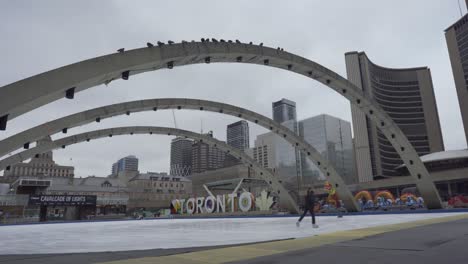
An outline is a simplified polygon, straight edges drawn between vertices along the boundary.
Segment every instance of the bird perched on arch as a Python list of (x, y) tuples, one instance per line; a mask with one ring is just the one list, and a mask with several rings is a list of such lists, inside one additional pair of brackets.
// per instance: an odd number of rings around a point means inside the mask
[(117, 50), (119, 53), (122, 53), (126, 50), (123, 48), (121, 48)]
[(150, 42), (147, 42), (147, 47), (150, 48), (155, 46)]
[(164, 43), (160, 41), (157, 41), (158, 46), (160, 46), (164, 45)]
[(217, 43), (218, 41), (214, 38), (210, 39), (213, 40), (211, 41)]
[(168, 43), (170, 45), (174, 44), (174, 41), (169, 40)]

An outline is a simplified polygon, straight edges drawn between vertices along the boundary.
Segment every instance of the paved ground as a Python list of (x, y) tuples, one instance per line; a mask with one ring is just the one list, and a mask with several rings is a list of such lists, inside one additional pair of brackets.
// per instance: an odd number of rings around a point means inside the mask
[(239, 263), (307, 263), (314, 261), (318, 263), (344, 263), (348, 264), (359, 263), (410, 263), (414, 264), (447, 263), (467, 263), (468, 255), (468, 218), (466, 214), (450, 217), (418, 221), (408, 223), (367, 228), (333, 233), (298, 239), (225, 247), (196, 248), (163, 250), (153, 250), (78, 254), (32, 255), (20, 255), (0, 256), (0, 263), (18, 264), (23, 263), (65, 263), (69, 264), (80, 263), (110, 263), (114, 264), (173, 263), (220, 263), (224, 262)]
[(313, 262), (322, 264), (335, 263), (357, 264), (372, 263), (386, 264), (387, 263), (437, 264), (448, 263), (468, 263), (468, 219), (464, 219), (446, 223), (435, 224), (403, 230), (385, 233), (353, 240), (326, 245), (314, 248), (257, 258), (250, 260), (235, 263), (247, 263), (251, 264), (270, 263), (288, 263), (288, 264)]

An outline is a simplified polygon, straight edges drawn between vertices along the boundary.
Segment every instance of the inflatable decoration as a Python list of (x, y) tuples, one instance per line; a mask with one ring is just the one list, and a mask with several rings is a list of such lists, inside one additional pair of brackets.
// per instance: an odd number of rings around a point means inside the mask
[(339, 198), (336, 192), (336, 189), (333, 187), (334, 186), (327, 181), (326, 181), (324, 185), (324, 188), (327, 193), (328, 193), (327, 202), (328, 204), (332, 205), (337, 208), (340, 207), (341, 207), (341, 202), (340, 204)]
[(423, 208), (424, 206), (424, 199), (422, 197), (418, 197), (416, 201), (417, 204), (419, 208)]
[(449, 199), (448, 204), (450, 206), (454, 208), (468, 208), (468, 198), (467, 196), (459, 195), (457, 196), (455, 196)]
[(391, 200), (392, 205), (395, 200), (394, 196), (393, 195), (390, 191), (386, 190), (383, 191), (380, 191), (375, 194), (374, 198), (377, 203), (377, 199), (380, 197), (384, 199), (387, 204), (388, 200)]
[(417, 208), (423, 208), (424, 206), (424, 201), (422, 197), (417, 197), (416, 195), (409, 193), (405, 193), (401, 196), (401, 200), (400, 204), (405, 205), (408, 207), (411, 207), (412, 209)]
[(359, 192), (355, 195), (355, 199), (359, 201), (361, 199), (362, 201), (364, 197), (365, 201), (372, 200), (372, 196), (370, 192), (366, 190), (363, 190)]
[(411, 199), (416, 201), (417, 198), (416, 195), (415, 195), (411, 193), (405, 193), (401, 195), (400, 198), (403, 203), (406, 203), (408, 200), (408, 198), (412, 198)]

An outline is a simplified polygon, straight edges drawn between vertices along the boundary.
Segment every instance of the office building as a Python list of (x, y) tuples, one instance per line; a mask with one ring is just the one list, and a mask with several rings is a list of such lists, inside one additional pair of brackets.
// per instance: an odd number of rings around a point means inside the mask
[[(326, 114), (322, 114), (314, 117), (308, 118), (299, 122), (299, 128), (301, 137), (310, 144), (326, 159), (331, 163), (346, 183), (347, 184), (357, 183), (357, 179), (354, 168), (354, 155), (351, 131), (351, 124), (346, 121)], [(326, 178), (319, 170), (314, 163), (307, 159), (307, 156), (301, 152), (302, 184), (312, 184)]]
[[(227, 125), (227, 144), (242, 151), (249, 149), (249, 130), (248, 121), (242, 120), (231, 124)], [(239, 160), (231, 155), (227, 154), (224, 163), (224, 167), (228, 167), (236, 165), (241, 163)]]
[(293, 146), (281, 137), (272, 132), (269, 132), (264, 134), (258, 135), (254, 143), (254, 146), (251, 154), (253, 159), (262, 166), (270, 169), (280, 177), (283, 182), (296, 183), (298, 178), (297, 171), (296, 149)]
[(138, 172), (138, 158), (132, 155), (130, 155), (119, 160), (115, 163), (112, 166), (112, 175), (118, 175), (119, 173), (126, 172)]
[(244, 120), (242, 120), (228, 125), (227, 128), (227, 144), (243, 151), (249, 148), (249, 129), (248, 122)]
[[(297, 181), (298, 177), (302, 174), (301, 167), (301, 156), (300, 151), (280, 137), (276, 135), (274, 141), (277, 141), (275, 149), (275, 151), (280, 151), (278, 154), (279, 160), (277, 160), (276, 165), (283, 176), (288, 178), (291, 180)], [(284, 98), (280, 100), (272, 103), (273, 120), (288, 128), (299, 136), (299, 128), (297, 123), (296, 102)], [(296, 169), (292, 170), (291, 163), (293, 160), (295, 163), (295, 168)]]
[(170, 170), (170, 174), (176, 176), (186, 176), (191, 175), (192, 157), (192, 147), (193, 141), (182, 137), (175, 137), (171, 142)]
[(273, 116), (273, 120), (279, 123), (282, 123), (286, 121), (293, 120), (297, 120), (296, 107), (296, 103), (290, 100), (284, 98), (280, 100), (272, 103)]
[[(425, 67), (398, 69), (385, 68), (372, 63), (364, 52), (350, 52), (345, 54), (348, 80), (364, 91), (365, 95), (375, 100), (400, 128), (414, 147), (420, 156), (430, 153), (444, 150), (443, 142), (436, 103), (433, 88), (431, 74), (429, 68)], [(355, 139), (355, 149), (357, 172), (360, 182), (365, 182), (384, 177), (398, 176), (395, 168), (402, 163), (400, 156), (380, 130), (361, 111), (358, 107), (351, 105), (354, 135)]]
[(465, 137), (468, 145), (468, 47), (468, 13), (460, 19), (448, 28), (445, 31), (445, 35), (455, 83), (464, 129)]
[[(192, 144), (192, 173), (201, 173), (208, 170), (212, 170), (224, 167), (225, 153), (221, 150), (217, 148), (211, 146), (204, 142), (197, 141)], [(213, 137), (213, 133), (211, 131), (206, 135)]]

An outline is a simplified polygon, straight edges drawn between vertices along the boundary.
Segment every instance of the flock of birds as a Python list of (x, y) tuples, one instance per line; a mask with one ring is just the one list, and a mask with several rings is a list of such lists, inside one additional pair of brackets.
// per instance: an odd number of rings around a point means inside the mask
[[(217, 39), (213, 38), (211, 38), (211, 42), (216, 43), (233, 43), (242, 44), (242, 42), (236, 39), (235, 41), (229, 40), (220, 39), (219, 42)], [(210, 39), (208, 38), (201, 38), (201, 42), (210, 42)], [(159, 46), (163, 46), (167, 44), (165, 43), (160, 41), (157, 41), (157, 45)], [(153, 43), (149, 42), (147, 42), (147, 47), (150, 48), (155, 46)], [(119, 53), (122, 53), (126, 50), (123, 48), (121, 48), (117, 50)], [(175, 42), (170, 40), (167, 43), (169, 45), (175, 44)], [(276, 49), (279, 51), (284, 51), (284, 49), (279, 47)], [(188, 43), (188, 41), (182, 40), (182, 43)], [(248, 44), (253, 46), (253, 42), (249, 42)], [(260, 43), (259, 46), (263, 46), (263, 43)], [(193, 43), (197, 41), (193, 40), (191, 42)]]

